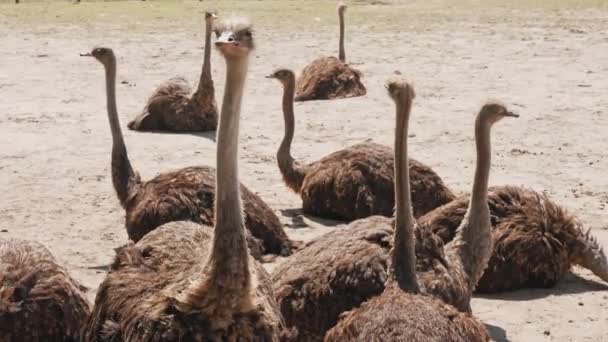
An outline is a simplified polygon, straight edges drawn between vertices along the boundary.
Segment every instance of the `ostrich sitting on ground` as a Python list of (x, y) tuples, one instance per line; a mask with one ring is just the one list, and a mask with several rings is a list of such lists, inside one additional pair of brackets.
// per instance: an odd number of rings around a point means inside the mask
[[(373, 143), (361, 143), (333, 153), (316, 162), (303, 165), (294, 160), (290, 153), (295, 127), (295, 121), (293, 107), (293, 100), (295, 77), (291, 70), (281, 69), (266, 77), (278, 79), (284, 87), (282, 103), (285, 126), (285, 134), (277, 153), (277, 161), (285, 183), (292, 190), (301, 195), (304, 212), (316, 216), (349, 221), (375, 215), (392, 216), (394, 211), (394, 174), (393, 170), (394, 158), (391, 148)], [(456, 197), (444, 184), (440, 177), (429, 167), (417, 161), (410, 159), (410, 167), (413, 205), (415, 218), (452, 200)]]
[(11, 239), (0, 239), (0, 340), (17, 342), (22, 341), (52, 341), (75, 342), (80, 341), (80, 329), (86, 321), (90, 312), (90, 306), (85, 295), (86, 289), (71, 277), (65, 269), (58, 264), (48, 250), (43, 246), (36, 242)]
[[(320, 340), (326, 331), (337, 323), (339, 315), (358, 306), (370, 298), (383, 292), (387, 278), (389, 251), (392, 247), (393, 220), (385, 217), (374, 216), (355, 221), (343, 229), (331, 232), (312, 242), (296, 253), (273, 272), (274, 289), (282, 312), (287, 324), (297, 328), (301, 340)], [(501, 118), (514, 115), (498, 104), (486, 104), (478, 114), (475, 131), (478, 153), (477, 165), (473, 187), (473, 200), (467, 218), (458, 228), (458, 237), (444, 248), (442, 241), (427, 229), (415, 229), (417, 265), (419, 280), (428, 293), (463, 312), (470, 312), (470, 297), (486, 266), (491, 253), (490, 221), (487, 204), (487, 182), (490, 169), (490, 127)], [(399, 111), (404, 110), (405, 104), (400, 101), (395, 101)], [(405, 136), (403, 132), (396, 132), (397, 137)]]
[(297, 90), (295, 101), (334, 99), (362, 96), (366, 94), (366, 88), (361, 82), (361, 73), (357, 70), (350, 67), (345, 61), (344, 36), (344, 13), (347, 7), (343, 2), (339, 2), (337, 9), (339, 17), (340, 25), (339, 58), (331, 57), (322, 57), (315, 60), (303, 70), (297, 83)]
[(128, 245), (119, 251), (112, 269), (100, 287), (93, 312), (85, 330), (85, 341), (111, 340), (132, 341), (278, 341), (283, 329), (283, 322), (276, 304), (268, 275), (260, 264), (253, 260), (248, 251), (242, 214), (238, 176), (238, 150), (240, 110), (250, 51), (254, 48), (250, 25), (238, 19), (222, 24), (216, 45), (226, 60), (226, 85), (219, 124), (217, 148), (217, 181), (215, 227), (203, 226), (189, 222), (173, 222), (160, 227), (147, 235), (135, 245)]
[[(129, 238), (136, 242), (149, 232), (161, 225), (170, 221), (188, 220), (211, 226), (214, 221), (215, 169), (205, 166), (184, 168), (180, 170), (161, 174), (155, 178), (145, 182), (141, 180), (138, 174), (131, 166), (122, 134), (118, 117), (115, 94), (116, 60), (111, 49), (94, 49), (91, 55), (95, 57), (104, 65), (106, 76), (107, 107), (113, 142), (112, 151), (112, 178), (114, 187), (121, 204), (126, 211), (126, 225)], [(248, 239), (252, 254), (259, 258), (261, 254), (269, 253), (286, 255), (291, 253), (292, 243), (284, 232), (282, 224), (271, 208), (267, 206), (261, 198), (241, 185), (246, 226), (250, 233)]]
[(360, 341), (419, 341), (432, 342), (459, 341), (463, 342), (490, 341), (484, 325), (468, 314), (463, 313), (433, 297), (422, 293), (417, 281), (414, 230), (416, 225), (412, 210), (409, 189), (407, 150), (407, 134), (411, 103), (414, 97), (413, 89), (405, 82), (397, 82), (390, 83), (390, 94), (396, 102), (405, 102), (405, 107), (397, 112), (397, 130), (404, 133), (396, 136), (395, 151), (395, 182), (396, 208), (393, 247), (390, 254), (388, 277), (385, 290), (379, 295), (372, 298), (343, 316), (336, 326), (329, 330), (325, 337), (325, 342)]
[[(608, 282), (608, 261), (601, 246), (590, 230), (586, 230), (578, 219), (544, 195), (523, 187), (507, 186), (490, 187), (488, 198), (493, 229), (492, 234), (494, 248), (488, 266), (478, 284), (476, 291), (488, 293), (531, 287), (544, 288), (554, 286), (570, 269), (573, 264), (589, 269), (602, 280)], [(469, 200), (466, 196), (462, 197), (437, 209), (420, 218), (420, 229), (428, 229), (442, 238), (446, 244), (454, 238), (456, 230), (465, 216)]]
[(211, 52), (211, 35), (213, 28), (213, 22), (216, 17), (215, 13), (205, 12), (206, 25), (204, 55), (204, 61), (198, 87), (195, 93), (190, 96), (191, 90), (186, 80), (182, 78), (173, 78), (161, 84), (149, 99), (142, 113), (129, 123), (128, 127), (133, 130), (150, 131), (194, 132), (215, 130), (217, 126), (217, 110), (214, 92), (214, 86), (211, 74), (210, 58)]

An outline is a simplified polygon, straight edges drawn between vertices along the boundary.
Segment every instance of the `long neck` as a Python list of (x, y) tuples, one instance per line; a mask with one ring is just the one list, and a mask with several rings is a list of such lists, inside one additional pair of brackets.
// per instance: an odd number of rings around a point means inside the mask
[(345, 26), (344, 19), (344, 11), (339, 11), (339, 23), (340, 27), (339, 40), (339, 60), (344, 63), (345, 63), (345, 58), (344, 37)]
[(477, 159), (474, 179), (471, 196), (471, 207), (477, 208), (487, 208), (487, 196), (490, 169), (491, 167), (491, 141), (490, 137), (491, 125), (478, 117), (475, 124), (475, 136)]
[(208, 82), (212, 82), (210, 60), (212, 46), (211, 48), (211, 42), (212, 24), (211, 20), (207, 20), (206, 23), (205, 39), (204, 54), (204, 60), (203, 64), (202, 71), (199, 82), (198, 89), (199, 90)]
[(287, 185), (295, 192), (299, 194), (305, 175), (305, 171), (295, 163), (290, 151), (294, 135), (295, 126), (295, 122), (293, 106), (295, 87), (295, 79), (291, 76), (288, 81), (284, 84), (284, 89), (282, 101), (282, 105), (285, 128), (284, 136), (277, 153), (277, 159), (279, 168)]
[(419, 292), (419, 287), (417, 282), (415, 264), (414, 228), (415, 223), (411, 206), (410, 183), (409, 177), (407, 136), (408, 132), (408, 124), (412, 101), (410, 97), (406, 99), (400, 100), (397, 104), (397, 123), (395, 137), (395, 202), (396, 208), (394, 246), (392, 254), (392, 263), (393, 273), (400, 287), (407, 292), (415, 293)]
[(116, 72), (116, 61), (113, 56), (110, 62), (105, 67), (106, 90), (107, 110), (112, 136), (113, 143), (112, 150), (112, 178), (114, 187), (122, 207), (126, 207), (126, 203), (129, 196), (129, 191), (133, 188), (133, 184), (138, 181), (138, 176), (131, 167), (119, 122), (116, 100), (115, 88)]
[(238, 177), (238, 150), (240, 110), (248, 64), (247, 57), (236, 59), (227, 59), (227, 70), (226, 83), (217, 136), (217, 178), (215, 205), (215, 231), (211, 258), (209, 262), (212, 272), (211, 278), (217, 285), (242, 294), (248, 293), (250, 285), (250, 279), (248, 259), (248, 253), (240, 194), (240, 185)]
[(492, 244), (490, 214), (487, 199), (488, 184), (491, 162), (491, 147), (490, 138), (491, 124), (483, 120), (482, 115), (478, 115), (475, 125), (475, 136), (477, 156), (475, 175), (469, 206), (466, 214), (457, 231), (454, 239), (450, 244), (450, 250), (456, 254), (468, 278), (470, 291), (472, 291), (481, 277), (491, 256)]

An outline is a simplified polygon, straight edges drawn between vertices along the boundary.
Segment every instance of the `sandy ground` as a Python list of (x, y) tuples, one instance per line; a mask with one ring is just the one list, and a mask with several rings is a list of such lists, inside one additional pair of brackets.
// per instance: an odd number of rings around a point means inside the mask
[[(349, 100), (296, 104), (297, 124), (293, 154), (302, 160), (313, 161), (334, 150), (368, 139), (391, 145), (394, 125), (394, 108), (382, 85), (397, 70), (414, 83), (417, 93), (411, 128), (412, 156), (432, 166), (454, 190), (465, 192), (471, 185), (474, 150), (472, 126), (476, 110), (488, 98), (498, 98), (522, 115), (519, 120), (505, 120), (494, 128), (492, 184), (522, 184), (548, 193), (557, 201), (579, 215), (607, 247), (606, 207), (608, 203), (607, 153), (608, 113), (608, 10), (520, 11), (505, 8), (483, 15), (433, 22), (418, 26), (405, 22), (348, 27), (347, 58), (364, 73), (368, 96)], [(59, 25), (45, 23), (22, 25), (0, 11), (0, 188), (3, 192), (0, 204), (0, 238), (15, 237), (40, 241), (88, 288), (91, 301), (105, 274), (100, 268), (112, 261), (113, 249), (127, 242), (123, 214), (110, 183), (110, 133), (106, 116), (102, 65), (77, 55), (98, 44), (113, 47), (118, 57), (118, 98), (120, 114), (131, 161), (146, 180), (161, 171), (193, 165), (216, 163), (213, 135), (139, 134), (126, 130), (126, 122), (141, 109), (147, 96), (160, 81), (179, 74), (196, 83), (202, 58), (202, 33), (199, 25), (168, 23), (163, 27), (151, 25), (131, 31), (121, 22), (106, 28), (82, 21)], [(302, 218), (299, 198), (283, 186), (274, 156), (283, 132), (279, 83), (262, 77), (278, 66), (299, 70), (317, 56), (335, 53), (335, 28), (309, 31), (276, 30), (257, 25), (258, 48), (252, 61), (242, 115), (240, 173), (243, 181), (260, 194), (278, 213), (292, 239), (309, 240), (335, 227), (313, 218)], [(553, 289), (521, 291), (473, 300), (474, 313), (486, 323), (496, 341), (608, 341), (608, 287), (585, 270), (576, 270)], [(212, 67), (219, 99), (223, 88), (224, 65), (216, 52), (212, 53)], [(314, 18), (307, 19), (314, 30)]]

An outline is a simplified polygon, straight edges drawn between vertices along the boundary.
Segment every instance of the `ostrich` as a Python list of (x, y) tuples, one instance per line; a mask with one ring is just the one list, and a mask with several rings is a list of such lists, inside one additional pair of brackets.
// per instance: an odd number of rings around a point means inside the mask
[(332, 57), (322, 57), (315, 60), (304, 69), (297, 83), (297, 93), (294, 101), (320, 100), (346, 98), (361, 96), (366, 95), (366, 88), (361, 82), (361, 72), (352, 68), (345, 63), (344, 32), (345, 27), (344, 20), (344, 16), (347, 6), (343, 2), (339, 2), (337, 8), (339, 17), (340, 25), (339, 58)]
[[(388, 275), (389, 251), (392, 246), (392, 240), (394, 220), (383, 216), (374, 216), (352, 222), (346, 228), (331, 232), (310, 243), (276, 268), (272, 275), (278, 303), (288, 326), (296, 327), (300, 340), (320, 340), (326, 331), (337, 323), (339, 315), (356, 307), (370, 298), (383, 292)], [(515, 116), (502, 105), (489, 103), (483, 106), (477, 117), (475, 130), (478, 152), (478, 160), (473, 189), (473, 198), (468, 217), (458, 229), (458, 237), (444, 247), (440, 238), (427, 229), (415, 229), (416, 268), (420, 282), (428, 293), (463, 312), (469, 312), (471, 294), (486, 265), (491, 253), (490, 223), (487, 208), (481, 205), (485, 200), (490, 163), (490, 126), (502, 117)], [(405, 107), (400, 103), (396, 102), (398, 112)], [(396, 132), (396, 137), (404, 137), (404, 132)]]
[[(293, 107), (293, 100), (295, 77), (291, 70), (279, 69), (266, 77), (278, 79), (284, 87), (282, 103), (285, 126), (285, 134), (277, 153), (277, 161), (285, 183), (292, 190), (302, 197), (304, 212), (317, 216), (349, 221), (374, 215), (392, 216), (394, 211), (394, 191), (393, 152), (389, 147), (373, 143), (361, 143), (331, 154), (316, 162), (308, 164), (300, 164), (292, 158), (290, 150), (294, 134), (295, 121)], [(414, 216), (418, 217), (444, 204), (451, 202), (456, 197), (444, 184), (440, 177), (429, 167), (417, 161), (410, 159), (410, 167)]]
[[(528, 287), (543, 288), (554, 286), (574, 264), (587, 268), (604, 281), (608, 282), (608, 263), (605, 253), (595, 237), (591, 235), (591, 231), (584, 229), (580, 221), (546, 196), (527, 188), (512, 186), (500, 186), (490, 188), (488, 200), (492, 221), (492, 234), (494, 249), (488, 265), (476, 288), (477, 292), (491, 293)], [(423, 216), (419, 221), (421, 229), (429, 229), (439, 236), (447, 243), (453, 239), (456, 231), (466, 213), (468, 198), (462, 197)]]
[(468, 314), (463, 313), (433, 297), (423, 294), (417, 281), (414, 232), (416, 224), (413, 214), (409, 189), (409, 179), (407, 152), (407, 140), (408, 124), (412, 100), (415, 96), (412, 88), (405, 81), (394, 81), (389, 86), (389, 93), (400, 108), (397, 112), (397, 131), (404, 133), (396, 136), (395, 147), (395, 180), (396, 208), (393, 247), (390, 253), (388, 277), (386, 287), (382, 294), (370, 299), (360, 306), (345, 314), (334, 328), (328, 331), (325, 337), (325, 342), (342, 341), (393, 341), (397, 340), (412, 341), (489, 341), (489, 337), (483, 325)]
[(143, 341), (278, 341), (283, 328), (283, 322), (274, 299), (269, 277), (260, 264), (250, 257), (246, 241), (242, 212), (238, 176), (238, 149), (240, 109), (249, 56), (254, 44), (250, 25), (241, 19), (234, 19), (218, 28), (220, 33), (216, 45), (226, 61), (227, 68), (225, 89), (218, 130), (217, 159), (216, 219), (214, 228), (184, 221), (169, 223), (150, 233), (136, 244), (127, 245), (117, 255), (112, 269), (100, 287), (92, 314), (84, 330), (84, 341), (110, 340)]
[(48, 250), (43, 246), (36, 242), (13, 239), (0, 239), (0, 341), (55, 341), (76, 342), (80, 341), (80, 330), (90, 313), (90, 306), (85, 296), (86, 288), (70, 277), (66, 269), (59, 265)]
[(211, 34), (213, 30), (213, 22), (216, 17), (215, 13), (205, 12), (205, 19), (206, 25), (204, 55), (204, 61), (197, 91), (190, 96), (191, 90), (186, 80), (182, 78), (173, 78), (161, 84), (149, 99), (142, 113), (129, 123), (128, 127), (133, 130), (150, 131), (196, 132), (216, 130), (217, 125), (217, 108), (214, 93), (214, 86), (211, 74), (210, 58), (211, 52)]
[[(115, 94), (116, 60), (112, 49), (101, 48), (84, 55), (96, 57), (104, 66), (106, 74), (107, 109), (113, 139), (112, 156), (112, 180), (118, 198), (126, 213), (126, 226), (129, 238), (137, 243), (144, 235), (165, 223), (172, 221), (188, 220), (211, 226), (214, 221), (214, 204), (216, 177), (214, 169), (206, 166), (190, 167), (175, 171), (161, 174), (155, 178), (145, 182), (141, 180), (137, 172), (131, 166), (122, 134), (118, 117)], [(248, 241), (253, 255), (259, 258), (263, 254), (269, 253), (286, 255), (291, 253), (293, 245), (285, 233), (281, 223), (272, 209), (265, 204), (261, 198), (241, 184), (244, 206), (245, 222), (249, 232)]]

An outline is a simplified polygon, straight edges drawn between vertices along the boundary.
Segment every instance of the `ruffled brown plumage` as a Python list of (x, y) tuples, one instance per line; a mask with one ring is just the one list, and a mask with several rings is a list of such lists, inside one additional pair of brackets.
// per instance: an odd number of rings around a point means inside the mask
[[(488, 266), (478, 284), (476, 291), (489, 293), (529, 287), (537, 287), (544, 288), (554, 286), (570, 269), (572, 265), (578, 265), (590, 269), (605, 281), (608, 281), (608, 263), (602, 248), (598, 243), (574, 216), (544, 195), (527, 188), (511, 186), (490, 187), (488, 202), (492, 220), (492, 235), (494, 247)], [(437, 234), (446, 244), (453, 239), (456, 230), (466, 213), (468, 204), (468, 197), (462, 197), (420, 218), (420, 229), (428, 229)]]
[(214, 93), (214, 88), (211, 80), (205, 81), (191, 97), (191, 89), (186, 80), (182, 78), (173, 78), (162, 83), (149, 98), (143, 111), (135, 119), (128, 123), (128, 128), (133, 130), (148, 131), (196, 132), (216, 130), (218, 121), (218, 116)]
[[(358, 306), (367, 300), (383, 292), (388, 275), (389, 253), (393, 246), (394, 219), (378, 216), (375, 216), (352, 222), (348, 227), (326, 234), (321, 238), (310, 243), (285, 262), (276, 268), (272, 275), (275, 293), (282, 313), (288, 326), (297, 328), (300, 341), (321, 340), (325, 332), (337, 323), (341, 314)], [(444, 247), (440, 238), (423, 230), (416, 230), (416, 266), (419, 278), (427, 292), (454, 306), (462, 307), (462, 311), (469, 311), (468, 301), (471, 291), (468, 287), (467, 278), (458, 268), (453, 268), (448, 265), (443, 251)]]
[(346, 98), (361, 96), (366, 95), (366, 89), (361, 80), (361, 72), (342, 62), (335, 57), (322, 57), (315, 60), (310, 64), (304, 68), (297, 82), (295, 101), (322, 100)]
[(65, 268), (59, 265), (45, 247), (36, 242), (11, 239), (7, 240), (1, 239), (0, 244), (0, 340), (13, 342), (40, 341), (75, 342), (80, 341), (80, 330), (88, 317), (91, 309), (85, 295), (86, 289), (69, 275)]
[(345, 314), (338, 324), (329, 331), (324, 338), (324, 342), (365, 341), (413, 341), (436, 342), (483, 342), (491, 340), (483, 324), (469, 314), (460, 312), (453, 307), (427, 295), (414, 295), (406, 293), (396, 286), (390, 286), (384, 291), (382, 296), (377, 296), (364, 303), (360, 306)]
[(241, 339), (249, 341), (275, 341), (283, 326), (276, 304), (272, 299), (273, 295), (268, 276), (261, 265), (250, 259), (252, 276), (256, 279), (253, 297), (265, 299), (255, 302), (251, 310), (240, 313), (230, 321), (216, 316), (207, 316), (195, 310), (182, 310), (177, 305), (178, 298), (199, 275), (211, 251), (210, 245), (213, 234), (213, 228), (189, 222), (171, 222), (148, 234), (136, 244), (130, 244), (119, 249), (109, 274), (99, 288), (93, 311), (83, 331), (83, 341), (173, 341), (196, 340), (207, 341)]
[[(140, 240), (143, 236), (165, 223), (173, 221), (188, 220), (199, 223), (212, 226), (214, 221), (214, 204), (216, 184), (215, 168), (202, 167), (189, 167), (173, 172), (164, 173), (149, 181), (140, 183), (130, 195), (125, 203), (127, 232), (130, 238), (136, 242)], [(253, 255), (257, 258), (264, 254), (272, 254), (289, 255), (296, 246), (287, 236), (280, 221), (274, 212), (261, 198), (241, 184), (241, 194), (243, 202), (245, 222), (246, 227), (249, 232), (248, 241), (249, 247)]]
[[(392, 149), (386, 146), (373, 143), (361, 143), (333, 153), (307, 166), (307, 172), (300, 191), (303, 203), (304, 212), (316, 216), (349, 221), (374, 215), (392, 216), (394, 211), (394, 158)], [(445, 185), (439, 176), (430, 167), (410, 158), (410, 180), (412, 191), (412, 204), (415, 218), (435, 208), (453, 200), (455, 196)]]
[[(346, 227), (331, 232), (308, 244), (275, 269), (272, 274), (276, 298), (286, 323), (289, 327), (298, 329), (298, 341), (321, 341), (326, 331), (337, 323), (341, 314), (358, 306), (369, 299), (383, 292), (388, 278), (389, 253), (393, 246), (394, 219), (381, 216), (373, 216), (365, 219), (354, 221)], [(426, 231), (417, 230), (416, 254), (418, 271), (425, 272), (427, 281), (433, 281), (435, 276), (445, 270), (442, 240)], [(432, 271), (435, 266), (437, 271)]]

